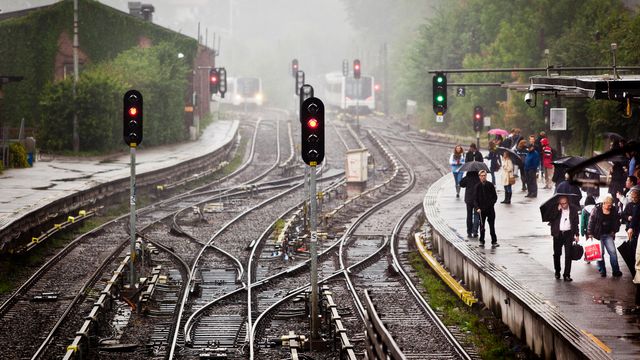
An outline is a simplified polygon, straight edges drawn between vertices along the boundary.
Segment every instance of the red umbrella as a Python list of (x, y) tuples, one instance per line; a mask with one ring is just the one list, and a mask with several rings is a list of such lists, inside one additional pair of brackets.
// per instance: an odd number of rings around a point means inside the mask
[(510, 133), (506, 130), (500, 129), (498, 128), (494, 128), (496, 129), (490, 129), (488, 132), (488, 134), (493, 135), (499, 135), (504, 137), (508, 135)]

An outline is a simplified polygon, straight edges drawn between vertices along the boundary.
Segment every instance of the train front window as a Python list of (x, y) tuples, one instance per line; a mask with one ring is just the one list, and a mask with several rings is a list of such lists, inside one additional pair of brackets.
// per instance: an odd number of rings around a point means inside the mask
[(237, 80), (238, 93), (245, 97), (252, 97), (260, 92), (260, 84), (259, 79), (255, 78), (241, 78)]
[[(371, 77), (362, 77), (358, 80), (351, 78), (346, 78), (345, 89), (345, 96), (349, 98), (354, 99), (358, 98), (361, 100), (364, 100), (368, 98), (372, 95), (371, 91)], [(358, 86), (360, 86), (359, 97), (358, 96)]]

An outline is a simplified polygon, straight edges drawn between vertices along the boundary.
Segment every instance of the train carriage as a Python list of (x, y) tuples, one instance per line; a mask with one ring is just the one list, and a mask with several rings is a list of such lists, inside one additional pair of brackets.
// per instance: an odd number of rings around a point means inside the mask
[(341, 73), (336, 72), (325, 74), (324, 85), (324, 96), (327, 107), (338, 111), (355, 113), (357, 107), (359, 113), (368, 113), (374, 111), (375, 107), (375, 101), (374, 78), (371, 76), (362, 76), (357, 80), (352, 77), (346, 77)]

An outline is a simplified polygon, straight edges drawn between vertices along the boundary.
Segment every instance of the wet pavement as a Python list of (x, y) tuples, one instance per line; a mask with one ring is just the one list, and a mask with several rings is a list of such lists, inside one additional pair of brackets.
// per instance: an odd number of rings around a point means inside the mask
[[(478, 240), (466, 238), (466, 209), (462, 190), (459, 200), (455, 196), (455, 190), (452, 176), (448, 173), (443, 181), (439, 181), (435, 186), (439, 186), (437, 200), (440, 215), (457, 235), (486, 256), (487, 260), (506, 270), (512, 277), (531, 290), (537, 293), (551, 305), (558, 308), (570, 322), (580, 329), (592, 334), (613, 350), (611, 356), (616, 359), (640, 359), (640, 315), (628, 314), (629, 310), (634, 304), (635, 289), (629, 270), (619, 254), (618, 259), (623, 276), (619, 278), (611, 278), (611, 267), (607, 255), (605, 255), (608, 277), (601, 278), (595, 263), (587, 263), (583, 260), (573, 261), (571, 275), (573, 282), (554, 279), (552, 240), (549, 226), (540, 220), (539, 206), (553, 194), (552, 190), (542, 189), (539, 184), (538, 198), (525, 198), (526, 192), (520, 191), (521, 185), (519, 181), (513, 186), (514, 191), (511, 205), (499, 204), (504, 198), (504, 187), (498, 184), (498, 202), (495, 207), (496, 211), (496, 232), (500, 247), (493, 249), (489, 246), (490, 240), (488, 224), (485, 235), (487, 247), (477, 248)], [(616, 236), (616, 247), (621, 244), (626, 235), (621, 230)], [(601, 188), (601, 193), (607, 192)]]
[[(60, 198), (97, 185), (130, 176), (130, 158), (129, 149), (123, 144), (123, 152), (105, 157), (96, 158), (56, 157), (46, 156), (40, 161), (35, 161), (33, 168), (19, 169), (7, 169), (0, 176), (0, 228), (36, 209), (44, 206)], [(215, 151), (232, 139), (238, 127), (238, 121), (221, 120), (215, 122), (208, 127), (197, 141), (191, 141), (172, 145), (138, 149), (136, 155), (136, 173), (139, 174), (175, 165), (183, 161)]]

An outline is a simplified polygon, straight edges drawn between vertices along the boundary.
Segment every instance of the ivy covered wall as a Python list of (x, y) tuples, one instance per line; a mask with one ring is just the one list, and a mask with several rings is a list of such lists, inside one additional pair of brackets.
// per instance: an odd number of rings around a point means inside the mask
[[(24, 76), (24, 81), (3, 85), (4, 99), (0, 100), (0, 122), (2, 126), (17, 127), (20, 123), (20, 119), (25, 118), (27, 127), (34, 127), (39, 123), (41, 116), (40, 95), (47, 84), (54, 81), (54, 68), (60, 34), (64, 31), (73, 36), (73, 0), (65, 0), (47, 7), (35, 10), (22, 17), (0, 21), (0, 75), (13, 75)], [(79, 0), (79, 37), (80, 49), (89, 57), (87, 66), (112, 59), (125, 50), (138, 46), (141, 36), (150, 39), (153, 44), (164, 42), (171, 43), (177, 53), (183, 53), (185, 62), (191, 66), (197, 50), (196, 40), (134, 17), (93, 0)]]

